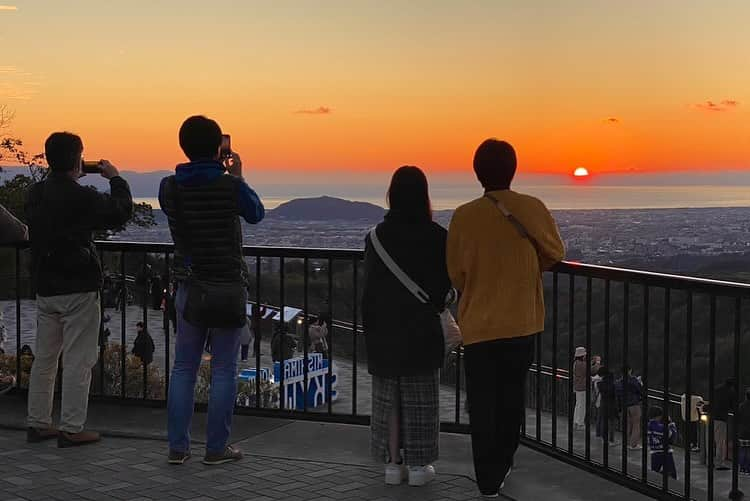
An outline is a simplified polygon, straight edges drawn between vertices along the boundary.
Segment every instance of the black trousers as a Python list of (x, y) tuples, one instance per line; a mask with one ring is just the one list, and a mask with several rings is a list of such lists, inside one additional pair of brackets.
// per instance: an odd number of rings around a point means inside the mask
[(525, 389), (527, 376), (534, 354), (535, 335), (472, 344), (465, 347), (465, 370), (467, 395), (469, 400), (473, 457), (478, 487), (482, 493), (496, 493), (513, 463), (513, 457), (519, 446), (522, 419), (525, 419)]

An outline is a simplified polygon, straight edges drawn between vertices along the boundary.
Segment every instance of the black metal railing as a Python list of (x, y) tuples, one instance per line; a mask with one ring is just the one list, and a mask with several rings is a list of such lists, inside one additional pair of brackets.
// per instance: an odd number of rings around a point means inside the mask
[[(607, 267), (564, 262), (545, 275), (546, 328), (536, 339), (535, 360), (530, 371), (523, 444), (657, 499), (717, 499), (740, 494), (738, 425), (730, 421), (731, 474), (715, 472), (713, 448), (715, 427), (708, 423), (701, 453), (692, 452), (681, 417), (680, 395), (702, 394), (712, 403), (717, 383), (732, 376), (738, 382), (732, 394), (738, 403), (743, 382), (750, 376), (741, 356), (750, 285)], [(267, 306), (276, 320), (255, 317), (254, 359), (246, 363), (250, 380), (240, 384), (237, 413), (368, 424), (368, 387), (363, 375), (366, 356), (359, 308), (363, 252), (358, 250), (244, 247), (251, 274), (251, 303)], [(108, 289), (103, 290), (100, 360), (94, 371), (92, 391), (97, 398), (162, 405), (167, 398), (174, 334), (170, 268), (173, 244), (97, 242), (103, 266), (109, 271)], [(577, 346), (584, 346), (589, 354), (598, 354), (619, 378), (626, 376), (625, 366), (641, 376), (647, 398), (627, 409), (624, 398), (618, 405), (619, 445), (599, 438), (595, 432), (596, 402), (592, 399), (591, 366), (587, 363), (585, 399), (586, 417), (583, 429), (577, 429), (573, 421), (575, 401), (572, 354)], [(26, 246), (22, 244), (0, 250), (12, 253), (15, 290), (0, 291), (7, 312), (15, 311), (15, 356), (0, 358), (0, 368), (17, 375), (17, 388), (22, 391), (29, 362), (21, 353), (21, 345), (32, 343), (34, 332), (22, 332), (22, 317), (32, 310)], [(650, 471), (647, 433), (649, 408), (658, 405), (680, 425), (680, 436), (675, 440), (678, 480)], [(451, 354), (442, 375), (442, 430), (468, 433), (471, 417), (465, 403), (462, 348)], [(154, 365), (147, 368), (128, 352), (133, 315), (153, 332), (155, 321), (163, 331)], [(312, 354), (309, 346), (312, 311), (328, 318), (327, 354)], [(637, 420), (640, 425), (639, 450), (629, 450), (627, 432)], [(119, 325), (119, 343), (108, 342), (105, 333)], [(291, 352), (285, 350), (287, 336), (299, 340), (302, 346)], [(153, 291), (162, 291), (163, 311), (156, 311)], [(205, 406), (204, 398), (198, 392), (198, 407)], [(273, 360), (262, 350), (270, 348)], [(311, 388), (318, 393), (310, 401)]]

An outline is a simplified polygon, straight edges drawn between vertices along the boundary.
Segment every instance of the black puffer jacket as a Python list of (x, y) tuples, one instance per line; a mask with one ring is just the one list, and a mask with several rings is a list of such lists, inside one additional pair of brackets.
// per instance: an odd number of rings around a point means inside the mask
[(27, 195), (26, 207), (32, 251), (32, 268), (36, 292), (41, 296), (49, 296), (98, 291), (102, 285), (102, 274), (98, 256), (93, 241), (92, 232), (120, 228), (132, 217), (133, 209), (132, 197), (127, 182), (119, 176), (110, 180), (111, 194), (101, 193), (90, 187), (82, 186), (68, 175), (51, 172), (47, 179), (32, 186)]
[(362, 308), (370, 374), (387, 377), (424, 374), (441, 367), (444, 353), (444, 344), (438, 312), (443, 309), (446, 296), (451, 287), (446, 264), (446, 245), (447, 231), (436, 223), (429, 221), (414, 221), (391, 211), (377, 228), (378, 238), (396, 263), (418, 284), (429, 294), (433, 301), (432, 305), (421, 304), (395, 277), (379, 258), (368, 236), (366, 241), (364, 290), (362, 300)]

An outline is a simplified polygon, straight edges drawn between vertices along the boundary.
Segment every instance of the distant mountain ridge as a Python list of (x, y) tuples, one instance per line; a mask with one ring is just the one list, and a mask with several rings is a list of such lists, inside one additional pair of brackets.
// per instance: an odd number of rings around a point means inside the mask
[(271, 215), (291, 220), (323, 221), (332, 220), (381, 220), (385, 212), (385, 208), (366, 202), (358, 202), (327, 196), (308, 198), (298, 198), (282, 204), (268, 213)]

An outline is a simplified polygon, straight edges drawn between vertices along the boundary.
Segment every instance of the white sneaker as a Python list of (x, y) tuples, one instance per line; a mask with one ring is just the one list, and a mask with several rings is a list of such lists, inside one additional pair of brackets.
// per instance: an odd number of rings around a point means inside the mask
[(435, 468), (431, 465), (428, 465), (420, 467), (408, 467), (408, 482), (410, 486), (421, 486), (425, 485), (434, 479), (436, 475)]
[(405, 464), (388, 463), (385, 467), (385, 483), (388, 485), (399, 485), (405, 480), (409, 477), (408, 469)]

